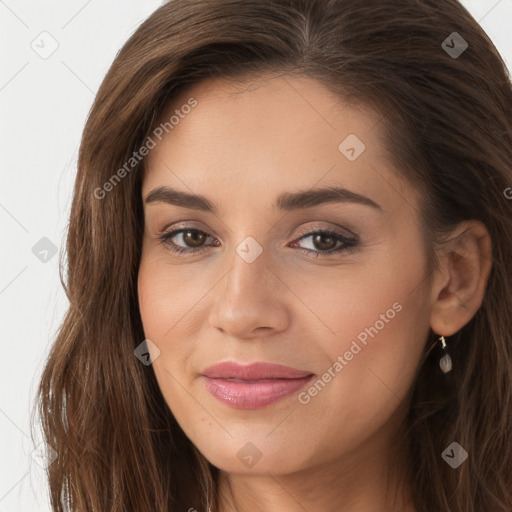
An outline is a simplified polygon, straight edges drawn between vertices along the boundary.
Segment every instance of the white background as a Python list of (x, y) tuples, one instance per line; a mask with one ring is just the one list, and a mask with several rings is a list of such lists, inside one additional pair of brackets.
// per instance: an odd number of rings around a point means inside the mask
[[(30, 457), (34, 447), (30, 438), (29, 417), (43, 362), (65, 312), (67, 301), (58, 276), (59, 253), (64, 247), (78, 147), (85, 120), (95, 94), (116, 53), (141, 22), (162, 3), (155, 0), (101, 0), (45, 1), (0, 0), (0, 146), (1, 154), (0, 224), (1, 230), (0, 305), (2, 340), (0, 363), (1, 386), (0, 391), (0, 512), (49, 512), (43, 469)], [(493, 41), (512, 70), (512, 0), (464, 0), (463, 2)], [(43, 237), (49, 238), (57, 248), (58, 253), (44, 264), (33, 254), (32, 248)], [(40, 33), (47, 31), (58, 43), (58, 49), (45, 60), (31, 48), (44, 36), (46, 49), (51, 48), (52, 40)]]

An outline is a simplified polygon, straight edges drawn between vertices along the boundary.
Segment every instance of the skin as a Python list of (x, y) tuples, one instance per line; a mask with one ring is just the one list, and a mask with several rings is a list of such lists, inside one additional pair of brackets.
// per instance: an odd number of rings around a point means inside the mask
[[(397, 175), (385, 159), (379, 136), (379, 114), (348, 104), (311, 78), (261, 75), (242, 85), (219, 79), (198, 83), (174, 100), (163, 120), (193, 96), (199, 103), (149, 152), (142, 190), (143, 200), (154, 188), (165, 185), (186, 192), (204, 195), (220, 209), (216, 215), (161, 202), (144, 203), (145, 227), (138, 281), (139, 303), (145, 334), (161, 351), (151, 364), (166, 402), (187, 436), (210, 462), (221, 469), (220, 511), (305, 511), (413, 511), (408, 482), (389, 459), (401, 446), (396, 431), (407, 410), (408, 397), (430, 329), (439, 335), (450, 336), (464, 326), (480, 307), (491, 266), (490, 237), (484, 226), (475, 220), (460, 225), (451, 235), (467, 234), (440, 254), (441, 270), (428, 277), (418, 214), (420, 193)], [(274, 362), (322, 376), (364, 329), (374, 325), (396, 302), (403, 306), (324, 388), (303, 405), (296, 394), (257, 410), (232, 409), (214, 398), (204, 386), (199, 373), (216, 362), (232, 360), (243, 364), (256, 361)], [(287, 213), (271, 207), (279, 194), (330, 186), (345, 187), (378, 203), (383, 211), (356, 203), (328, 203)], [(185, 227), (211, 235), (204, 239), (205, 253), (175, 255), (159, 241), (159, 234)], [(322, 256), (323, 247), (305, 234), (324, 229), (358, 235), (358, 245), (352, 250)], [(337, 147), (350, 134), (355, 134), (367, 147), (354, 161), (349, 161)], [(235, 250), (247, 236), (252, 236), (264, 251), (249, 264)], [(250, 441), (262, 455), (254, 467), (247, 467), (236, 455)], [(193, 243), (178, 234), (167, 243), (193, 249)], [(309, 255), (299, 252), (299, 247), (312, 250)]]

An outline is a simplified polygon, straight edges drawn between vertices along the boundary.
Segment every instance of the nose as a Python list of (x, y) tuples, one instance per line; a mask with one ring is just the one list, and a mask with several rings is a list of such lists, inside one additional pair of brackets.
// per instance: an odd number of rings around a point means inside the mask
[(258, 337), (271, 335), (286, 329), (289, 321), (289, 311), (286, 302), (289, 297), (290, 292), (286, 285), (281, 281), (275, 270), (268, 266), (269, 261), (264, 251), (254, 262), (248, 263), (235, 252), (230, 269), (222, 282), (215, 289), (217, 295), (209, 316), (210, 325), (228, 335), (241, 339), (252, 339)]

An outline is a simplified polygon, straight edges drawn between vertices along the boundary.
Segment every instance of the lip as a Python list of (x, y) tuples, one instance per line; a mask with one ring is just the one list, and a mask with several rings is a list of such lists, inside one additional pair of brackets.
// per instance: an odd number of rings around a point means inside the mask
[(244, 365), (233, 362), (224, 362), (212, 366), (203, 371), (202, 376), (207, 390), (219, 401), (233, 408), (244, 409), (255, 409), (264, 407), (285, 398), (303, 387), (314, 377), (312, 373), (273, 363), (261, 362)]

